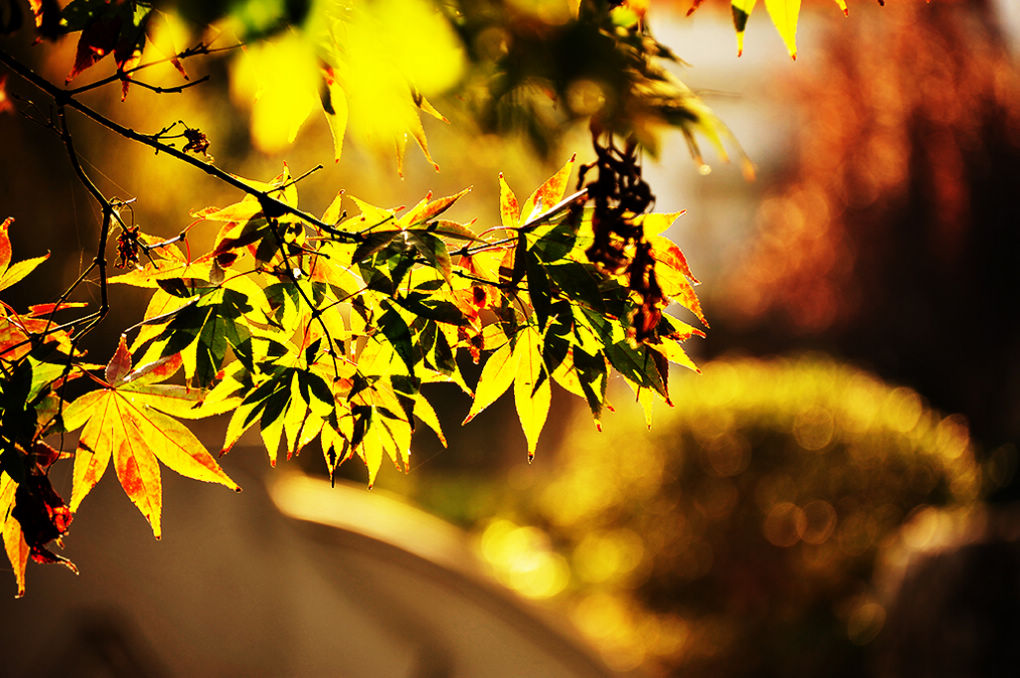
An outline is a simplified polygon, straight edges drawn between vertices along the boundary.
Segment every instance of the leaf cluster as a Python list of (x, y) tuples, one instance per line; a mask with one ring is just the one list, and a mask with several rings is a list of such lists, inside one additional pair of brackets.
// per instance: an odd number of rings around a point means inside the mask
[[(401, 470), (411, 469), (411, 437), (421, 423), (446, 443), (427, 385), (452, 382), (473, 398), (465, 424), (511, 389), (531, 460), (548, 416), (553, 383), (584, 400), (599, 424), (609, 378), (617, 372), (647, 409), (656, 397), (669, 402), (669, 363), (697, 369), (679, 344), (702, 330), (667, 312), (674, 303), (708, 326), (693, 288), (696, 283), (678, 246), (663, 235), (679, 215), (650, 212), (655, 197), (641, 176), (638, 148), (655, 150), (659, 126), (679, 127), (700, 163), (694, 133), (707, 138), (724, 157), (728, 131), (664, 65), (679, 59), (650, 35), (641, 4), (586, 0), (569, 4), (561, 21), (538, 20), (513, 3), (442, 3), (442, 12), (423, 9), (423, 0), (390, 0), (386, 5), (421, 19), (413, 30), (363, 4), (277, 2), (276, 11), (257, 13), (253, 2), (181, 3), (181, 13), (206, 22), (229, 14), (246, 40), (304, 54), (334, 139), (334, 158), (339, 161), (349, 121), (402, 160), (410, 136), (433, 165), (419, 113), (446, 120), (425, 98), (460, 69), (460, 52), (439, 50), (440, 60), (415, 64), (424, 27), (453, 31), (472, 65), (463, 87), (483, 124), (502, 129), (505, 118), (544, 119), (533, 98), (538, 91), (564, 104), (540, 126), (552, 131), (575, 119), (590, 119), (596, 159), (581, 167), (572, 193), (573, 158), (521, 202), (501, 174), (498, 224), (488, 228), (449, 219), (447, 211), (471, 190), (437, 198), (429, 194), (409, 209), (378, 207), (340, 192), (320, 217), (299, 208), (298, 181), (287, 168), (269, 182), (243, 179), (213, 165), (207, 135), (178, 121), (151, 135), (129, 129), (79, 101), (78, 95), (118, 81), (125, 97), (131, 82), (160, 93), (179, 92), (205, 78), (167, 89), (142, 82), (136, 74), (149, 66), (169, 61), (187, 79), (181, 60), (215, 51), (204, 41), (179, 52), (163, 38), (161, 2), (74, 0), (62, 8), (51, 0), (29, 0), (40, 39), (78, 34), (74, 65), (61, 89), (0, 49), (0, 63), (53, 100), (55, 110), (43, 124), (60, 136), (73, 169), (104, 215), (95, 259), (58, 300), (20, 311), (0, 301), (0, 518), (5, 546), (23, 594), (26, 561), (71, 563), (48, 548), (66, 534), (74, 514), (111, 465), (125, 492), (160, 538), (163, 465), (186, 477), (240, 489), (184, 422), (222, 416), (226, 424), (220, 455), (230, 452), (247, 431), (257, 432), (271, 465), (312, 445), (321, 449), (328, 474), (350, 458), (362, 459), (371, 486), (386, 458)], [(177, 238), (159, 239), (120, 217), (126, 202), (106, 197), (83, 169), (65, 116), (72, 109), (122, 137), (152, 147), (244, 193), (238, 202), (196, 210)], [(142, 319), (125, 330), (106, 365), (89, 363), (77, 344), (107, 313), (110, 284), (139, 287), (152, 293)], [(12, 263), (9, 217), (0, 226), (0, 291), (17, 283), (45, 261), (45, 256)], [(98, 272), (99, 310), (69, 320), (73, 291)], [(71, 497), (66, 504), (49, 482), (52, 465), (73, 458)], [(66, 85), (113, 53), (114, 74), (70, 90)], [(294, 135), (309, 111), (288, 100), (282, 110)], [(187, 237), (196, 230), (213, 235), (209, 251), (193, 253)], [(8, 2), (1, 31), (15, 30), (21, 3)], [(107, 275), (107, 248), (114, 237), (120, 274)], [(461, 369), (467, 359), (482, 366), (477, 383), (469, 383)], [(308, 53), (291, 34), (297, 23), (314, 48)], [(63, 451), (64, 434), (80, 430), (74, 452)], [(142, 62), (146, 44), (164, 53), (158, 60)], [(12, 106), (0, 77), (0, 112)], [(783, 3), (795, 26), (799, 2)], [(65, 386), (74, 379), (81, 395), (69, 396)]]

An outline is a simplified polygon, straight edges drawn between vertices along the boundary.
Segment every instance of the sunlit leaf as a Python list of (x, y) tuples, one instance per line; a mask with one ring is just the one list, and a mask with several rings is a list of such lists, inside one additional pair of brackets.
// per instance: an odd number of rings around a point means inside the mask
[(801, 0), (764, 0), (766, 8), (775, 26), (783, 40), (792, 58), (796, 59), (797, 54), (796, 45), (796, 36)]
[(564, 166), (548, 179), (531, 194), (520, 209), (519, 221), (523, 225), (558, 203), (565, 195), (576, 158), (576, 153), (566, 162)]
[(12, 250), (8, 232), (11, 225), (15, 220), (11, 217), (7, 217), (0, 225), (0, 269), (0, 290), (7, 289), (24, 278), (49, 257), (49, 253), (40, 257), (31, 258), (11, 264)]
[(514, 393), (517, 412), (528, 443), (528, 454), (529, 460), (534, 457), (538, 439), (547, 418), (551, 401), (550, 380), (542, 356), (541, 335), (533, 328), (529, 327), (522, 332), (514, 349), (514, 358), (517, 363), (517, 370), (514, 382)]
[(494, 402), (509, 389), (517, 374), (517, 363), (520, 355), (514, 353), (510, 343), (505, 343), (489, 356), (484, 366), (476, 387), (474, 401), (463, 423), (467, 423)]
[(191, 431), (161, 410), (173, 411), (179, 407), (180, 387), (155, 383), (155, 379), (167, 377), (166, 370), (152, 370), (137, 379), (130, 379), (130, 359), (124, 337), (106, 369), (106, 376), (112, 378), (102, 389), (85, 394), (65, 408), (64, 419), (69, 431), (83, 426), (75, 458), (70, 508), (73, 513), (104, 474), (112, 458), (118, 478), (126, 493), (150, 524), (157, 539), (161, 536), (161, 518), (162, 496), (159, 462), (187, 477), (220, 484), (239, 491), (239, 487), (223, 471)]

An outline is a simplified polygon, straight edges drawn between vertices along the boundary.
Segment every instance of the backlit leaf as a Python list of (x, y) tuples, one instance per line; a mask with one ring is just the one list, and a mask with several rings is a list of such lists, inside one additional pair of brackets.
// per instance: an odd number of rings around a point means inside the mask
[(734, 25), (736, 32), (738, 47), (738, 56), (741, 56), (743, 51), (744, 35), (749, 17), (755, 5), (757, 0), (732, 0), (731, 6)]
[(25, 575), (30, 549), (24, 538), (20, 522), (12, 516), (17, 487), (17, 483), (4, 471), (0, 476), (0, 522), (5, 549), (15, 575), (17, 586), (17, 597), (22, 597), (25, 592)]
[[(162, 498), (159, 462), (186, 477), (221, 484), (235, 490), (240, 489), (223, 471), (191, 431), (171, 417), (158, 411), (163, 408), (173, 411), (179, 407), (178, 390), (171, 385), (164, 387), (144, 378), (130, 380), (130, 361), (123, 336), (116, 352), (105, 372), (115, 378), (101, 389), (84, 395), (65, 408), (65, 422), (70, 430), (84, 425), (75, 457), (70, 508), (73, 513), (104, 474), (112, 458), (119, 479), (126, 493), (150, 524), (157, 539), (161, 536), (161, 514)], [(164, 376), (164, 371), (156, 371), (157, 376)]]
[(9, 228), (14, 221), (13, 217), (7, 217), (0, 225), (0, 269), (0, 290), (7, 289), (24, 278), (49, 257), (49, 253), (40, 257), (31, 258), (11, 264), (12, 250), (8, 232)]
[(538, 439), (547, 418), (551, 402), (550, 380), (542, 356), (541, 336), (534, 328), (528, 327), (521, 334), (514, 349), (514, 357), (517, 363), (517, 371), (514, 382), (514, 393), (517, 412), (528, 443), (528, 460), (534, 457)]
[(514, 353), (509, 342), (504, 344), (491, 354), (486, 361), (476, 387), (474, 401), (463, 423), (467, 423), (499, 398), (512, 385), (517, 373), (517, 364), (519, 356)]
[(797, 58), (796, 41), (796, 36), (801, 0), (764, 0), (766, 8), (788, 51), (793, 59)]
[(522, 225), (533, 219), (558, 203), (565, 195), (569, 180), (576, 158), (576, 153), (566, 162), (564, 166), (548, 179), (528, 197), (521, 208), (519, 220)]

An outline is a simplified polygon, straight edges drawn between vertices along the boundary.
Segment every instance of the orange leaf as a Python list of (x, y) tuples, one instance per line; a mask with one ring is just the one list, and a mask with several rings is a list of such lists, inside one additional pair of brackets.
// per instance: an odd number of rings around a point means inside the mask
[(12, 249), (8, 233), (9, 228), (14, 221), (13, 217), (7, 217), (0, 225), (0, 290), (4, 290), (18, 282), (32, 272), (35, 268), (49, 257), (49, 253), (40, 257), (31, 258), (11, 264)]
[(519, 206), (515, 195), (506, 182), (502, 173), (499, 174), (500, 194), (500, 210), (502, 226), (506, 229), (512, 229), (518, 227), (518, 220)]
[(520, 220), (521, 226), (555, 205), (564, 197), (576, 157), (574, 153), (563, 167), (534, 191), (525, 202), (520, 212)]
[(83, 395), (64, 410), (65, 425), (71, 430), (84, 426), (75, 457), (70, 508), (73, 513), (104, 474), (112, 457), (118, 478), (125, 491), (150, 524), (157, 539), (162, 535), (160, 523), (162, 500), (159, 462), (186, 477), (224, 485), (236, 491), (241, 489), (224, 472), (191, 431), (164, 412), (176, 413), (202, 399), (202, 391), (181, 386), (154, 383), (172, 375), (180, 365), (180, 359), (170, 358), (132, 371), (130, 354), (123, 338), (106, 368), (106, 388)]

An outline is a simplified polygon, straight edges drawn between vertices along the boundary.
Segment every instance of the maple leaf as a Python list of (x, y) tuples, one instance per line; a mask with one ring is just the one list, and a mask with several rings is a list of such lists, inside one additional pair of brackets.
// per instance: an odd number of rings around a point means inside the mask
[(104, 388), (82, 395), (64, 410), (65, 427), (71, 431), (83, 426), (75, 456), (70, 511), (75, 512), (85, 497), (103, 476), (112, 458), (119, 481), (127, 494), (150, 524), (156, 538), (160, 539), (162, 495), (159, 462), (186, 477), (224, 485), (238, 492), (240, 487), (227, 476), (193, 433), (170, 415), (187, 416), (189, 410), (201, 400), (203, 391), (183, 386), (158, 383), (172, 376), (182, 364), (179, 356), (171, 356), (132, 370), (131, 356), (123, 335), (116, 351), (106, 367), (103, 379), (95, 378)]

